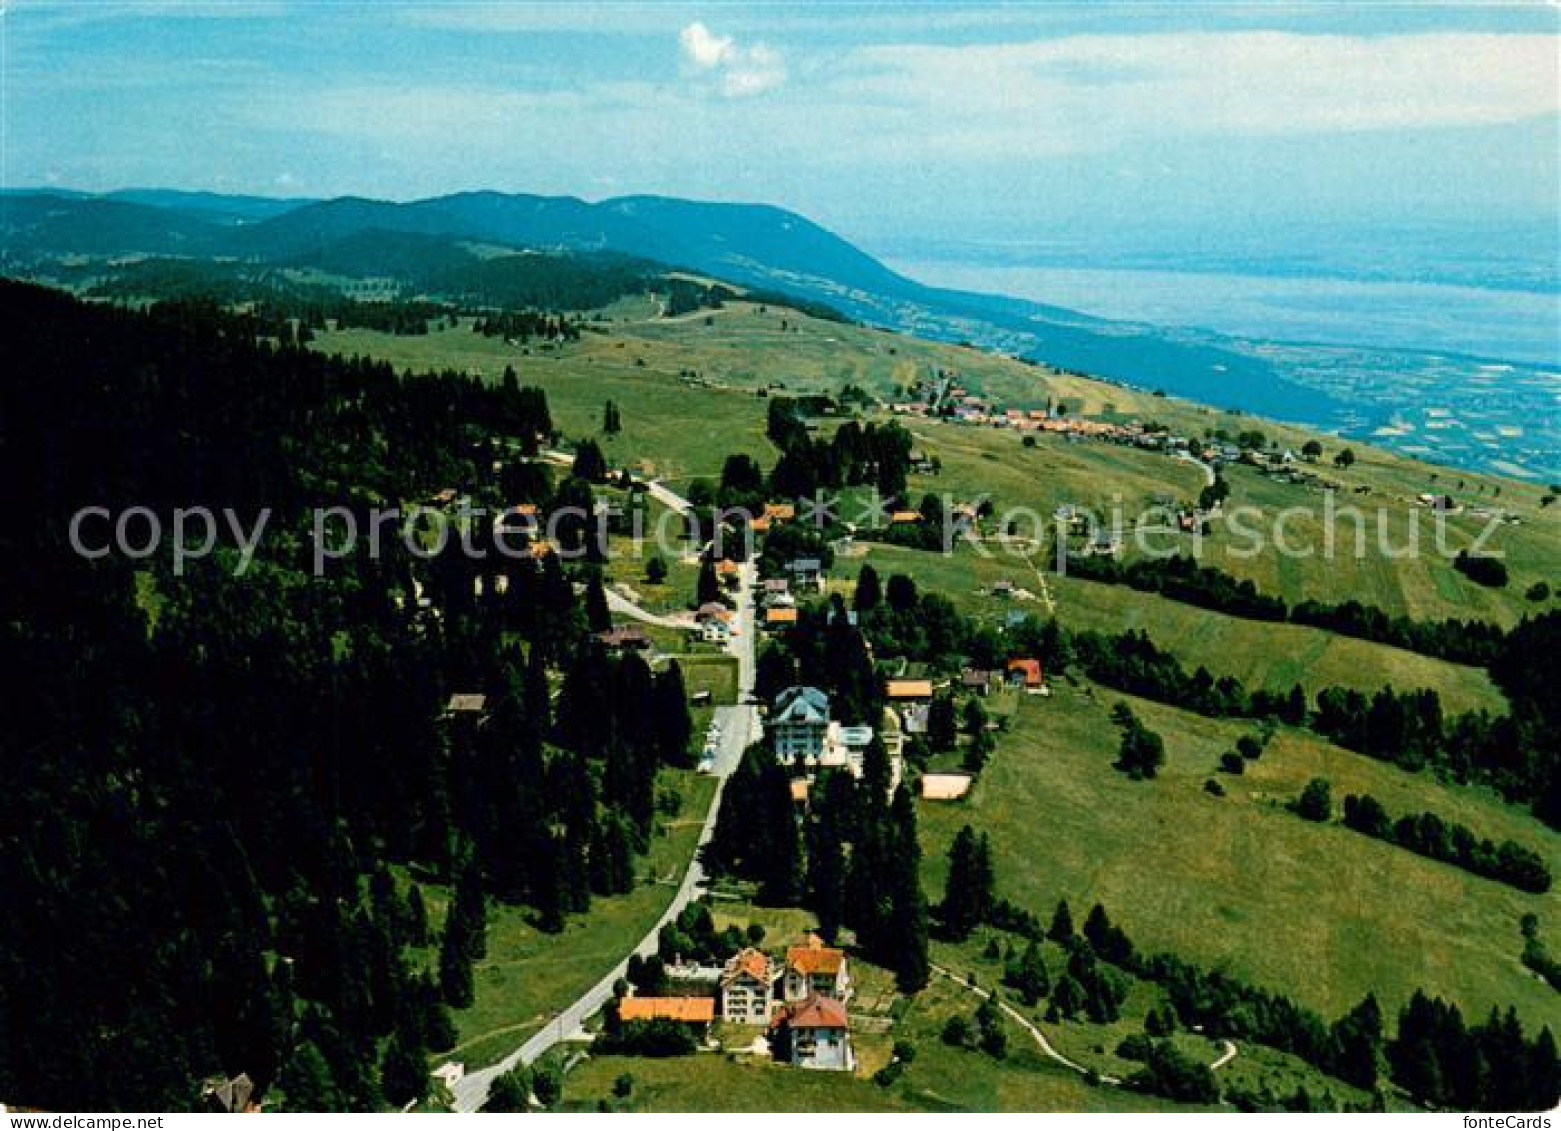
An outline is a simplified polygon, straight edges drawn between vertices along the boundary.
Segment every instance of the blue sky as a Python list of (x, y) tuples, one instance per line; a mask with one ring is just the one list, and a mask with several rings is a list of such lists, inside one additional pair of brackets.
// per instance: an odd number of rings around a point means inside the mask
[(401, 200), (475, 186), (599, 198), (633, 191), (781, 203), (858, 239), (886, 239), (910, 230), (951, 238), (1014, 239), (1057, 225), (1258, 226), (1322, 220), (1369, 222), (1415, 214), (1460, 222), (1553, 218), (1558, 192), (1557, 8), (1547, 5), (1490, 6), (1290, 4), (918, 5), (562, 4), (135, 3), (8, 0), (4, 4), (4, 184), (52, 185), (93, 190), (150, 185), (283, 195), (365, 194)]

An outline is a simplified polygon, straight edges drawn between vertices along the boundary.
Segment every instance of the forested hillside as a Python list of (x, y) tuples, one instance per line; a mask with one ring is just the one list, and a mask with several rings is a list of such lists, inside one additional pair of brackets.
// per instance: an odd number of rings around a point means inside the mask
[[(524, 903), (544, 930), (634, 882), (632, 862), (649, 837), (659, 766), (686, 760), (689, 724), (680, 673), (603, 654), (555, 556), (474, 563), (449, 553), (423, 564), (391, 537), (380, 560), (353, 554), (313, 578), (306, 507), (422, 500), (449, 481), (497, 486), (494, 455), (548, 504), (551, 478), (523, 458), (551, 429), (545, 398), (511, 380), (488, 388), (458, 376), (400, 378), (387, 366), (255, 344), (253, 326), (201, 305), (171, 305), (138, 315), (7, 282), (1, 340), (0, 439), (14, 509), (0, 533), (0, 634), (8, 677), (0, 694), (0, 892), (0, 1097), (59, 1110), (155, 1110), (197, 1107), (202, 1079), (247, 1073), (278, 1102), (309, 1111), (401, 1105), (427, 1090), (426, 1052), (453, 1043), (447, 1007), (467, 1005), (489, 899)], [(270, 510), (258, 555), (240, 579), (233, 541), (176, 577), (167, 554), (86, 561), (68, 547), (68, 518), (82, 506), (145, 507), (167, 526), (175, 507), (230, 508), (248, 531)], [(441, 937), (434, 939), (418, 883), (452, 885), (457, 893)], [(446, 715), (455, 692), (488, 695), (484, 726)], [(590, 485), (565, 477), (556, 491), (589, 505)]]

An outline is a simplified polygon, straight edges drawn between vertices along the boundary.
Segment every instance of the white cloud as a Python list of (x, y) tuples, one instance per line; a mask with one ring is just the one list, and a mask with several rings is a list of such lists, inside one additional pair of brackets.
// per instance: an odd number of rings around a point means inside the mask
[(1517, 121), (1561, 110), (1555, 78), (1555, 42), (1550, 36), (1447, 33), (1367, 37), (1240, 32), (1075, 37), (1020, 43), (955, 46), (901, 45), (863, 48), (849, 55), (836, 91), (869, 103), (924, 108), (934, 123), (957, 124), (979, 136), (1025, 121), (1025, 132), (1079, 137), (1171, 132), (1257, 134), (1478, 126)]
[(680, 31), (679, 40), (683, 59), (695, 73), (716, 76), (721, 93), (729, 97), (747, 97), (777, 88), (785, 83), (787, 75), (784, 59), (777, 51), (763, 42), (741, 47), (733, 37), (714, 33), (701, 21), (693, 21)]

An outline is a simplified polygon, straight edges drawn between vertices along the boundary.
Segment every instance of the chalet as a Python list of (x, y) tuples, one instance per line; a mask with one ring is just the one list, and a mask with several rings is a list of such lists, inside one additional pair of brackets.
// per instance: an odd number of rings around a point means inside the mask
[(861, 778), (865, 755), (873, 740), (874, 734), (873, 728), (865, 726), (844, 726), (836, 721), (831, 721), (828, 726), (823, 749), (819, 761), (820, 766), (843, 767), (849, 769), (853, 776)]
[(796, 513), (795, 505), (791, 503), (765, 503), (763, 517), (775, 522), (786, 522), (794, 520)]
[(823, 589), (823, 569), (821, 561), (816, 558), (799, 558), (788, 562), (785, 567), (785, 571), (790, 574), (799, 588), (804, 586), (819, 590)]
[(650, 647), (651, 641), (642, 628), (635, 625), (619, 625), (597, 635), (597, 639), (609, 649), (642, 651)]
[(760, 515), (752, 518), (749, 523), (749, 527), (751, 531), (757, 534), (763, 534), (768, 533), (771, 528), (772, 521), (768, 516)]
[(888, 699), (893, 702), (914, 702), (930, 700), (933, 694), (933, 685), (930, 679), (891, 679), (886, 682), (885, 692)]
[(618, 1001), (618, 1017), (623, 1023), (658, 1021), (668, 1021), (698, 1029), (702, 1033), (715, 1019), (716, 998), (704, 996), (649, 997), (630, 996)]
[(914, 510), (899, 510), (891, 513), (889, 517), (891, 525), (910, 525), (920, 523), (922, 519), (921, 512)]
[(485, 711), (486, 695), (478, 693), (457, 693), (451, 695), (447, 703), (446, 714), (450, 716), (463, 715), (480, 715)]
[(961, 503), (953, 506), (949, 512), (949, 516), (955, 530), (962, 532), (967, 531), (975, 527), (979, 514), (978, 506), (967, 503)]
[(720, 582), (728, 587), (735, 587), (739, 581), (741, 568), (738, 563), (730, 559), (723, 558), (717, 561), (714, 566), (715, 575)]
[(754, 948), (745, 948), (727, 962), (719, 980), (720, 1017), (724, 1021), (758, 1026), (768, 1025), (775, 1002), (775, 987), (781, 972), (767, 955)]
[(1120, 540), (1113, 531), (1102, 526), (1096, 530), (1084, 548), (1084, 555), (1089, 556), (1114, 556), (1119, 553), (1122, 547)]
[(853, 1071), (856, 1063), (849, 1036), (849, 1018), (845, 1006), (836, 1000), (819, 995), (811, 995), (803, 1000), (783, 1006), (770, 1025), (777, 1057), (794, 1066), (827, 1070)]
[(823, 753), (829, 722), (829, 699), (822, 690), (809, 686), (794, 686), (785, 689), (776, 698), (767, 723), (777, 758), (785, 764), (816, 763)]
[(773, 596), (790, 594), (790, 582), (782, 577), (763, 580), (762, 589), (767, 598)]
[(806, 945), (789, 947), (785, 953), (783, 991), (784, 999), (788, 1002), (801, 1001), (813, 995), (821, 995), (842, 1002), (848, 1001), (852, 993), (847, 956), (843, 950), (826, 946), (815, 936), (809, 936)]
[(994, 672), (984, 669), (967, 669), (961, 673), (960, 684), (962, 689), (981, 696), (987, 695), (991, 689), (994, 681)]
[(776, 605), (765, 609), (764, 623), (766, 628), (772, 630), (777, 630), (791, 627), (797, 624), (799, 613), (795, 606)]
[(521, 504), (503, 511), (495, 516), (493, 526), (495, 533), (508, 534), (533, 534), (539, 529), (538, 509), (535, 504)]
[(734, 616), (731, 610), (719, 602), (707, 602), (696, 611), (695, 620), (701, 639), (708, 642), (723, 643), (731, 636)]
[(1014, 658), (1009, 661), (1007, 667), (1007, 678), (1010, 686), (1022, 689), (1030, 693), (1039, 693), (1045, 686), (1043, 669), (1040, 661), (1034, 659)]
[(203, 1090), (203, 1097), (221, 1113), (258, 1113), (261, 1109), (260, 1104), (253, 1098), (255, 1090), (254, 1083), (247, 1073), (242, 1073), (228, 1080), (207, 1082)]

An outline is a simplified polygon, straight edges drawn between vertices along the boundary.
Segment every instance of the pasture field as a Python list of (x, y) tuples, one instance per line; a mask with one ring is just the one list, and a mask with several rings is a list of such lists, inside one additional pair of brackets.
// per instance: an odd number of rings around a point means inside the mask
[[(1344, 686), (1370, 692), (1389, 684), (1399, 689), (1428, 688), (1436, 690), (1449, 713), (1478, 710), (1504, 714), (1507, 702), (1483, 669), (1448, 663), (1401, 649), (1344, 636), (1308, 626), (1242, 619), (1117, 585), (1047, 574), (1044, 582), (1055, 603), (1055, 617), (1064, 627), (1113, 633), (1140, 628), (1190, 669), (1203, 665), (1216, 676), (1235, 675), (1250, 687), (1286, 692), (1298, 682), (1312, 695), (1326, 686)], [(921, 588), (943, 594), (969, 616), (1000, 625), (1012, 610), (1044, 619), (1050, 614), (1040, 594), (1041, 583), (1025, 559), (994, 546), (991, 558), (962, 545), (953, 555), (871, 543), (864, 557), (839, 564), (834, 585), (849, 594), (861, 563), (870, 563), (883, 579), (897, 572), (913, 577)], [(1006, 579), (1028, 596), (1002, 599), (987, 595), (992, 583)]]
[[(1457, 1001), (1471, 1017), (1512, 1003), (1534, 1028), (1554, 1014), (1554, 992), (1519, 964), (1519, 920), (1531, 911), (1553, 930), (1561, 904), (1556, 892), (1533, 896), (1348, 830), (1304, 821), (1284, 808), (1314, 775), (1331, 780), (1336, 813), (1346, 793), (1371, 793), (1393, 814), (1429, 810), (1496, 840), (1511, 837), (1554, 861), (1561, 852), (1561, 836), (1481, 790), (1447, 785), (1333, 747), (1304, 732), (1281, 730), (1241, 777), (1216, 772), (1219, 758), (1251, 725), (1209, 719), (1086, 684), (1063, 685), (1050, 700), (1026, 699), (977, 786), (965, 803), (923, 806), (924, 878), (930, 893), (942, 893), (946, 851), (960, 825), (969, 823), (992, 836), (1000, 893), (1043, 916), (1063, 897), (1080, 913), (1099, 900), (1144, 950), (1169, 951), (1286, 994), (1333, 1018), (1373, 991), (1394, 1012), (1418, 986)], [(1108, 713), (1123, 698), (1165, 740), (1168, 759), (1157, 780), (1134, 782), (1113, 768), (1119, 739)], [(1219, 778), (1227, 796), (1213, 797), (1202, 786)]]

